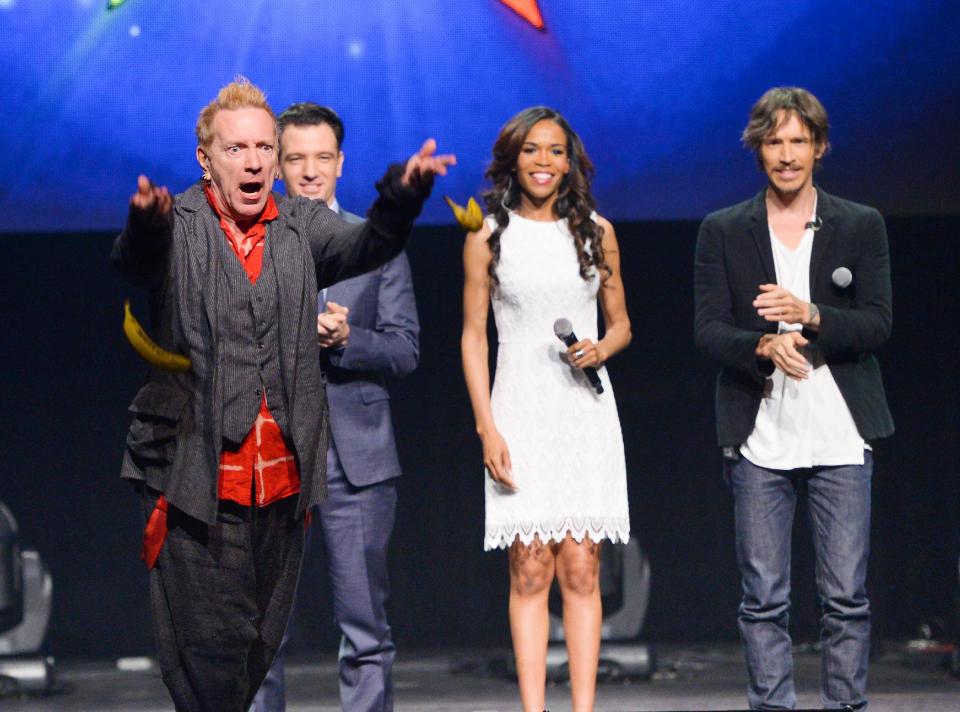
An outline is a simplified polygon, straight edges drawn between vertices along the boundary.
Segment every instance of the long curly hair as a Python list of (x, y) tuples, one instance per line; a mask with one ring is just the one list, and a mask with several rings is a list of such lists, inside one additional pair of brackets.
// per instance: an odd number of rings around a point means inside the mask
[(603, 228), (591, 218), (595, 204), (590, 188), (590, 182), (594, 174), (594, 168), (579, 137), (560, 113), (550, 107), (536, 106), (525, 109), (514, 116), (502, 127), (493, 147), (493, 158), (484, 175), (493, 186), (483, 194), (488, 213), (495, 217), (496, 225), (487, 241), (493, 257), (488, 269), (492, 290), (499, 286), (496, 270), (499, 261), (501, 236), (509, 221), (509, 211), (518, 208), (521, 198), (521, 191), (516, 178), (517, 161), (526, 138), (533, 126), (543, 120), (554, 121), (566, 134), (569, 171), (561, 181), (553, 208), (556, 219), (565, 219), (577, 250), (580, 276), (588, 282), (596, 270), (604, 281), (613, 272), (604, 259), (602, 244)]

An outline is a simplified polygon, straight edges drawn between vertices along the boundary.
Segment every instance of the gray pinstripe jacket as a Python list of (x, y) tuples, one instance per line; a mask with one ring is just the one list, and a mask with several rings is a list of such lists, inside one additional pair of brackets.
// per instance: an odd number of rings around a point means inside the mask
[[(192, 517), (211, 523), (216, 521), (218, 464), (221, 453), (224, 379), (230, 378), (231, 346), (217, 328), (224, 305), (218, 297), (221, 252), (213, 241), (224, 239), (219, 220), (207, 202), (200, 183), (175, 197), (172, 224), (161, 227), (139, 223), (134, 212), (113, 246), (111, 260), (131, 281), (148, 286), (153, 337), (163, 347), (190, 357), (192, 369), (180, 375), (153, 369), (129, 408), (133, 415), (120, 476), (164, 493), (169, 503)], [(277, 348), (290, 432), (285, 434), (293, 445), (302, 481), (298, 512), (324, 500), (326, 455), (329, 438), (328, 408), (320, 373), (316, 331), (317, 289), (372, 269), (400, 252), (430, 188), (417, 189), (400, 185), (402, 166), (392, 166), (377, 187), (380, 193), (364, 223), (349, 225), (321, 202), (275, 195), (280, 216), (268, 224), (265, 246), (276, 274), (279, 343)]]

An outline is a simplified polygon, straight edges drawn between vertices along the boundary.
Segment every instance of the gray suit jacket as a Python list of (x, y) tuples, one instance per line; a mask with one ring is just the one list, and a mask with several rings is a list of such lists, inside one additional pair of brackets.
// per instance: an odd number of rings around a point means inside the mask
[[(115, 242), (111, 258), (124, 275), (149, 287), (153, 336), (161, 346), (190, 357), (192, 369), (179, 375), (152, 369), (130, 407), (133, 414), (121, 474), (165, 494), (169, 503), (192, 517), (211, 523), (216, 521), (218, 468), (222, 444), (222, 381), (229, 372), (231, 347), (217, 329), (223, 305), (217, 295), (219, 260), (212, 241), (225, 239), (217, 217), (197, 184), (175, 198), (171, 224), (160, 226), (139, 223), (135, 212)], [(287, 199), (275, 193), (280, 216), (268, 224), (265, 246), (277, 275), (280, 368), (290, 432), (284, 433), (294, 448), (301, 480), (298, 512), (324, 500), (326, 453), (328, 442), (328, 410), (321, 379), (316, 331), (316, 294), (320, 288), (366, 271), (399, 253), (430, 189), (401, 185), (403, 166), (392, 166), (378, 186), (380, 195), (363, 224), (349, 225), (322, 203), (301, 198)]]
[[(419, 360), (419, 325), (409, 262), (402, 252), (385, 264), (365, 274), (336, 283), (327, 289), (326, 299), (349, 307), (350, 336), (346, 348), (321, 350), (322, 369), (326, 377), (332, 436), (341, 465), (349, 482), (355, 486), (366, 486), (398, 476), (401, 470), (397, 453), (385, 376), (390, 375), (404, 376), (414, 370)], [(342, 211), (340, 215), (349, 222), (358, 222), (361, 218)]]

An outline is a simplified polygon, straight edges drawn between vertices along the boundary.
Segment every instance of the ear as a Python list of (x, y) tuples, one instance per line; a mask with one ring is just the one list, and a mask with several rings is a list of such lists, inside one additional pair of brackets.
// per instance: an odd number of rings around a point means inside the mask
[(196, 158), (202, 169), (204, 174), (204, 179), (209, 180), (210, 178), (210, 172), (209, 167), (210, 161), (202, 146), (198, 145), (196, 149)]
[(336, 177), (338, 178), (342, 177), (342, 171), (344, 160), (344, 153), (342, 151), (338, 151), (337, 166), (336, 173)]
[(826, 151), (826, 143), (821, 142), (816, 144), (815, 151), (815, 159), (817, 160), (821, 159), (824, 155)]

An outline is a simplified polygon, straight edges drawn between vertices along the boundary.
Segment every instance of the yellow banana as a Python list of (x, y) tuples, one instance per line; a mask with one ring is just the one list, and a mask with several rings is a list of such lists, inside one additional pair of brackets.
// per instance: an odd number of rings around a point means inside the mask
[(130, 301), (126, 300), (124, 306), (124, 313), (123, 330), (129, 342), (139, 355), (154, 367), (163, 370), (177, 372), (183, 372), (192, 368), (190, 359), (182, 355), (163, 349), (148, 336), (139, 322), (133, 315), (130, 306)]
[(459, 225), (464, 229), (471, 232), (479, 230), (482, 226), (484, 217), (481, 208), (474, 198), (470, 197), (465, 208), (446, 196), (443, 197), (452, 210)]

